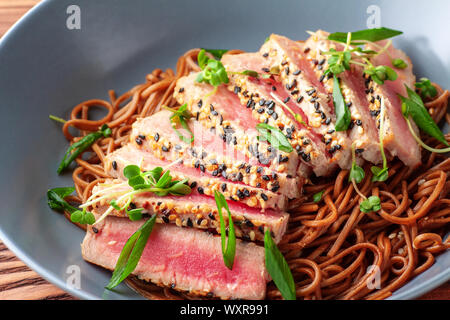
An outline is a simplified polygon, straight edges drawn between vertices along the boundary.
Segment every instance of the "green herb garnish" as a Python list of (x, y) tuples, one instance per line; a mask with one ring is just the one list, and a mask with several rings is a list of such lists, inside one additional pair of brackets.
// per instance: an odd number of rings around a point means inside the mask
[(209, 53), (210, 53), (216, 58), (220, 60), (225, 53), (229, 51), (230, 50), (224, 49), (208, 49), (204, 48), (202, 49)]
[(264, 238), (265, 256), (265, 263), (267, 270), (275, 284), (280, 291), (284, 299), (289, 300), (296, 300), (296, 290), (294, 280), (288, 264), (282, 254), (277, 247), (272, 238), (268, 229), (267, 231), (266, 229)]
[(343, 131), (347, 130), (351, 122), (351, 114), (346, 104), (342, 95), (338, 78), (333, 74), (334, 81), (333, 86), (333, 100), (335, 111), (336, 116), (336, 120), (335, 131)]
[[(325, 74), (332, 73), (336, 75), (346, 70), (350, 70), (350, 64), (361, 65), (364, 73), (371, 76), (374, 82), (378, 84), (382, 84), (387, 80), (393, 81), (397, 78), (397, 74), (393, 69), (388, 66), (374, 66), (370, 61), (371, 58), (387, 50), (390, 44), (390, 40), (384, 48), (373, 42), (393, 37), (403, 32), (386, 28), (376, 28), (345, 33), (339, 32), (330, 34), (328, 39), (332, 41), (346, 43), (345, 48), (341, 51), (332, 48), (327, 52), (322, 53), (326, 55), (330, 55), (328, 62), (329, 67), (325, 70)], [(406, 68), (407, 64), (401, 59), (393, 59), (389, 56), (394, 67), (401, 69)], [(357, 46), (370, 43), (381, 51), (369, 50), (365, 50)]]
[(382, 66), (374, 66), (368, 62), (369, 66), (368, 66), (364, 69), (364, 73), (371, 76), (372, 80), (378, 84), (382, 84), (387, 80), (394, 81), (396, 80), (398, 76), (396, 72), (391, 68), (390, 67), (381, 65)]
[(169, 194), (178, 196), (182, 195), (186, 195), (191, 192), (191, 188), (186, 183), (189, 179), (184, 179), (180, 181), (176, 180), (172, 180), (172, 176), (170, 174), (170, 170), (165, 171), (162, 175), (163, 170), (161, 167), (157, 167), (152, 170), (144, 172), (141, 172), (140, 168), (136, 165), (129, 165), (124, 168), (124, 175), (128, 180), (128, 184), (136, 191), (140, 190), (143, 192), (151, 192), (159, 196), (165, 196)]
[(137, 265), (140, 259), (146, 245), (149, 237), (153, 229), (156, 219), (156, 215), (154, 215), (149, 219), (128, 239), (123, 248), (121, 252), (117, 262), (112, 276), (106, 288), (110, 290), (118, 285), (127, 277), (133, 272)]
[(411, 89), (405, 85), (407, 92), (408, 96), (407, 98), (400, 95), (399, 96), (402, 101), (402, 112), (408, 124), (410, 130), (413, 136), (419, 144), (428, 150), (432, 152), (444, 153), (450, 151), (447, 149), (438, 149), (432, 148), (424, 144), (416, 135), (410, 124), (409, 119), (410, 115), (414, 121), (421, 130), (432, 137), (436, 138), (440, 142), (449, 147), (450, 146), (446, 140), (444, 135), (432, 118), (425, 107), (421, 98), (418, 94)]
[[(184, 104), (177, 109), (171, 108), (164, 106), (163, 107), (163, 108), (172, 112), (174, 114), (170, 117), (170, 121), (173, 129), (176, 133), (178, 135), (179, 139), (186, 143), (191, 144), (194, 140), (194, 136), (187, 123), (188, 120), (193, 117), (193, 116), (189, 110), (187, 110), (187, 104)], [(191, 137), (189, 138), (183, 136), (176, 128), (176, 126), (178, 123), (187, 131), (190, 133)]]
[[(225, 264), (228, 269), (232, 270), (234, 262), (236, 249), (236, 239), (234, 226), (231, 213), (225, 198), (222, 193), (215, 190), (214, 195), (219, 215), (220, 223), (221, 243), (223, 259)], [(228, 214), (229, 219), (228, 230), (228, 238), (224, 220), (222, 213), (222, 208), (225, 208)]]
[(313, 202), (316, 203), (320, 201), (321, 201), (322, 197), (324, 193), (324, 190), (323, 190), (319, 192), (318, 192), (313, 195)]
[(69, 147), (60, 164), (57, 170), (58, 175), (63, 171), (82, 153), (88, 148), (97, 140), (103, 137), (109, 137), (111, 134), (111, 130), (105, 123), (98, 131), (88, 134), (78, 141), (74, 143)]
[(54, 210), (62, 212), (63, 211), (70, 213), (70, 217), (72, 222), (76, 222), (80, 224), (91, 224), (95, 223), (95, 217), (91, 212), (87, 212), (85, 207), (81, 211), (71, 205), (64, 199), (75, 191), (75, 187), (64, 187), (62, 188), (55, 188), (48, 190), (47, 195), (47, 202), (50, 208)]
[(360, 203), (360, 211), (366, 213), (379, 211), (381, 208), (381, 201), (379, 197), (375, 196), (370, 196), (370, 197)]
[[(127, 184), (133, 188), (134, 190), (119, 192), (120, 196), (116, 199), (111, 200), (109, 207), (95, 223), (102, 221), (111, 212), (115, 209), (119, 211), (125, 210), (125, 212), (132, 221), (142, 219), (142, 208), (133, 208), (128, 210), (135, 195), (147, 192), (151, 192), (159, 196), (165, 196), (169, 195), (181, 196), (189, 194), (191, 192), (191, 188), (186, 184), (189, 179), (177, 180), (173, 180), (169, 170), (168, 170), (163, 173), (163, 168), (159, 167), (155, 167), (152, 171), (141, 172), (140, 167), (136, 165), (127, 165), (123, 171), (123, 175), (127, 178), (127, 182), (117, 185), (119, 187)], [(110, 195), (104, 195), (95, 199), (96, 194), (93, 194), (81, 207), (83, 208), (103, 200), (110, 198)], [(121, 206), (118, 204), (123, 202), (126, 202)]]
[[(403, 33), (400, 31), (382, 27), (381, 28), (377, 28), (361, 30), (352, 32), (352, 40), (351, 44), (361, 44), (357, 41), (366, 41), (375, 42), (386, 39), (394, 37)], [(347, 39), (347, 32), (334, 32), (336, 33), (331, 33), (328, 37), (329, 40), (346, 43)]]
[(394, 67), (399, 69), (403, 69), (407, 68), (408, 65), (407, 65), (405, 61), (399, 58), (397, 58), (392, 60), (392, 63)]
[(422, 98), (423, 99), (432, 98), (436, 96), (438, 92), (435, 86), (433, 86), (430, 80), (424, 77), (420, 79), (420, 81), (415, 83), (415, 87), (419, 89), (420, 89), (420, 94)]
[(353, 161), (349, 175), (349, 179), (350, 183), (353, 179), (356, 183), (359, 183), (364, 179), (365, 173), (363, 169), (359, 166), (357, 165), (355, 161)]
[(196, 81), (201, 83), (202, 82), (207, 83), (215, 87), (219, 86), (221, 84), (230, 82), (228, 76), (224, 66), (220, 61), (214, 59), (210, 59), (205, 53), (203, 48), (199, 53), (197, 58), (198, 64), (202, 71), (197, 75)]
[(256, 138), (260, 141), (267, 141), (274, 147), (282, 151), (289, 153), (293, 151), (293, 148), (284, 134), (279, 129), (264, 123), (260, 123), (256, 125), (256, 128), (261, 135)]

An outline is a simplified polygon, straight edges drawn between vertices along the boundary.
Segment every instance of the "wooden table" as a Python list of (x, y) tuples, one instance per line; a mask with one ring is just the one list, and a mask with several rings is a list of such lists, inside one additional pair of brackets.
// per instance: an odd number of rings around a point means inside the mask
[[(68, 299), (74, 299), (73, 297), (43, 279), (36, 273), (30, 269), (23, 263), (0, 241), (0, 300), (11, 299), (55, 299), (59, 300)], [(24, 14), (31, 8), (41, 0), (0, 0), (0, 37)], [(429, 300), (433, 299), (450, 300), (450, 281), (448, 283), (432, 291), (421, 298)]]

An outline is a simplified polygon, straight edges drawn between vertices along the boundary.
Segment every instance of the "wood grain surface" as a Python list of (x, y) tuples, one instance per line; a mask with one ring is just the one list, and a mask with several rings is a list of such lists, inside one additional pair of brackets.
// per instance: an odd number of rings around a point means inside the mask
[[(75, 299), (75, 298), (49, 283), (29, 268), (22, 262), (0, 241), (0, 300), (18, 299), (25, 300), (53, 299), (60, 300)], [(0, 0), (0, 37), (22, 16), (40, 0)], [(425, 295), (420, 299), (433, 300), (450, 300), (450, 282), (447, 283)]]

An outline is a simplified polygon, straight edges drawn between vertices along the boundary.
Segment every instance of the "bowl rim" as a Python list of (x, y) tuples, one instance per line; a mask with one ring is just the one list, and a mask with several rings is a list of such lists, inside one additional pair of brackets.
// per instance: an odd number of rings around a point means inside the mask
[[(11, 237), (7, 236), (0, 226), (0, 239), (7, 247), (11, 251), (25, 264), (31, 269), (37, 273), (46, 280), (71, 295), (80, 299), (97, 300), (101, 299), (101, 298), (82, 289), (75, 289), (65, 283), (62, 278), (49, 271), (41, 264), (26, 254), (20, 247), (16, 245)], [(447, 269), (439, 273), (427, 280), (419, 284), (400, 293), (395, 292), (386, 300), (398, 300), (415, 299), (445, 283), (450, 280), (450, 268)], [(42, 0), (30, 9), (9, 28), (0, 39), (0, 52), (8, 40), (8, 39), (14, 36), (17, 29), (21, 28), (22, 24), (32, 16), (36, 14), (45, 6), (49, 5), (54, 0)], [(428, 271), (427, 269), (424, 273)]]

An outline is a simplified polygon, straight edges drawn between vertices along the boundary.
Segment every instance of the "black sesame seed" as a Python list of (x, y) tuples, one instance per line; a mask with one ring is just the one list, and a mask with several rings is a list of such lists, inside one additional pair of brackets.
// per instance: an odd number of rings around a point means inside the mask
[(319, 65), (323, 65), (325, 63), (326, 59), (323, 59), (318, 62)]
[(184, 92), (184, 88), (183, 87), (179, 89), (179, 93), (180, 93)]
[(260, 114), (264, 113), (265, 109), (264, 108), (260, 108), (256, 110), (258, 111), (257, 112)]
[(308, 47), (304, 49), (304, 53), (308, 53), (310, 50), (310, 48)]
[(328, 126), (331, 122), (331, 118), (327, 118), (325, 122)]
[(262, 68), (263, 73), (264, 72), (268, 72), (266, 73), (270, 72), (270, 69), (266, 67)]
[(299, 75), (301, 72), (301, 70), (297, 70), (292, 74), (297, 75)]
[(263, 193), (261, 193), (261, 198), (265, 201), (269, 200), (268, 199), (267, 195), (266, 195)]
[(355, 151), (356, 154), (359, 154), (364, 152), (364, 149), (362, 148), (356, 148)]
[(269, 53), (265, 53), (264, 52), (263, 57), (268, 57), (269, 55)]
[(262, 106), (265, 104), (265, 100), (263, 98), (259, 100), (259, 105)]
[(316, 92), (316, 89), (312, 88), (314, 89), (311, 89), (305, 92), (310, 96)]
[(200, 194), (204, 194), (204, 189), (202, 187), (198, 187), (197, 190)]
[(98, 233), (98, 229), (94, 227), (92, 227), (92, 231), (95, 233)]
[(189, 219), (188, 217), (187, 222), (187, 226), (189, 227), (193, 227), (193, 223), (190, 217)]
[(226, 183), (223, 183), (221, 186), (221, 188), (223, 192), (226, 191), (227, 187)]
[(163, 150), (161, 151), (168, 152), (169, 151), (168, 147), (164, 146), (163, 145), (161, 149)]
[(200, 165), (199, 167), (202, 172), (205, 172), (205, 166), (204, 165)]
[(290, 99), (289, 95), (288, 97), (287, 97), (282, 101), (285, 103), (287, 103)]
[(190, 184), (190, 188), (193, 189), (197, 186), (197, 182), (195, 181), (194, 181)]
[(246, 225), (251, 228), (252, 227), (254, 227), (254, 225), (250, 220), (246, 219), (245, 222)]
[(303, 101), (303, 96), (301, 96), (297, 98), (297, 103), (301, 103), (302, 99)]
[(276, 119), (277, 121), (278, 115), (275, 111), (272, 115), (272, 117), (275, 121)]
[(199, 100), (198, 104), (197, 104), (199, 108), (201, 108), (203, 103), (202, 100)]
[(359, 126), (363, 125), (362, 124), (362, 121), (359, 119), (356, 120), (356, 125)]
[(112, 166), (114, 170), (117, 170), (117, 162), (116, 161), (112, 161)]
[(159, 137), (160, 137), (158, 133), (156, 133), (154, 137), (154, 139), (157, 143), (159, 141)]
[(141, 134), (137, 136), (142, 140), (145, 140), (146, 138), (146, 136)]
[(142, 145), (142, 140), (140, 138), (136, 138), (135, 140), (138, 145)]
[(263, 174), (262, 179), (266, 181), (270, 181), (270, 177), (268, 175), (264, 175)]

